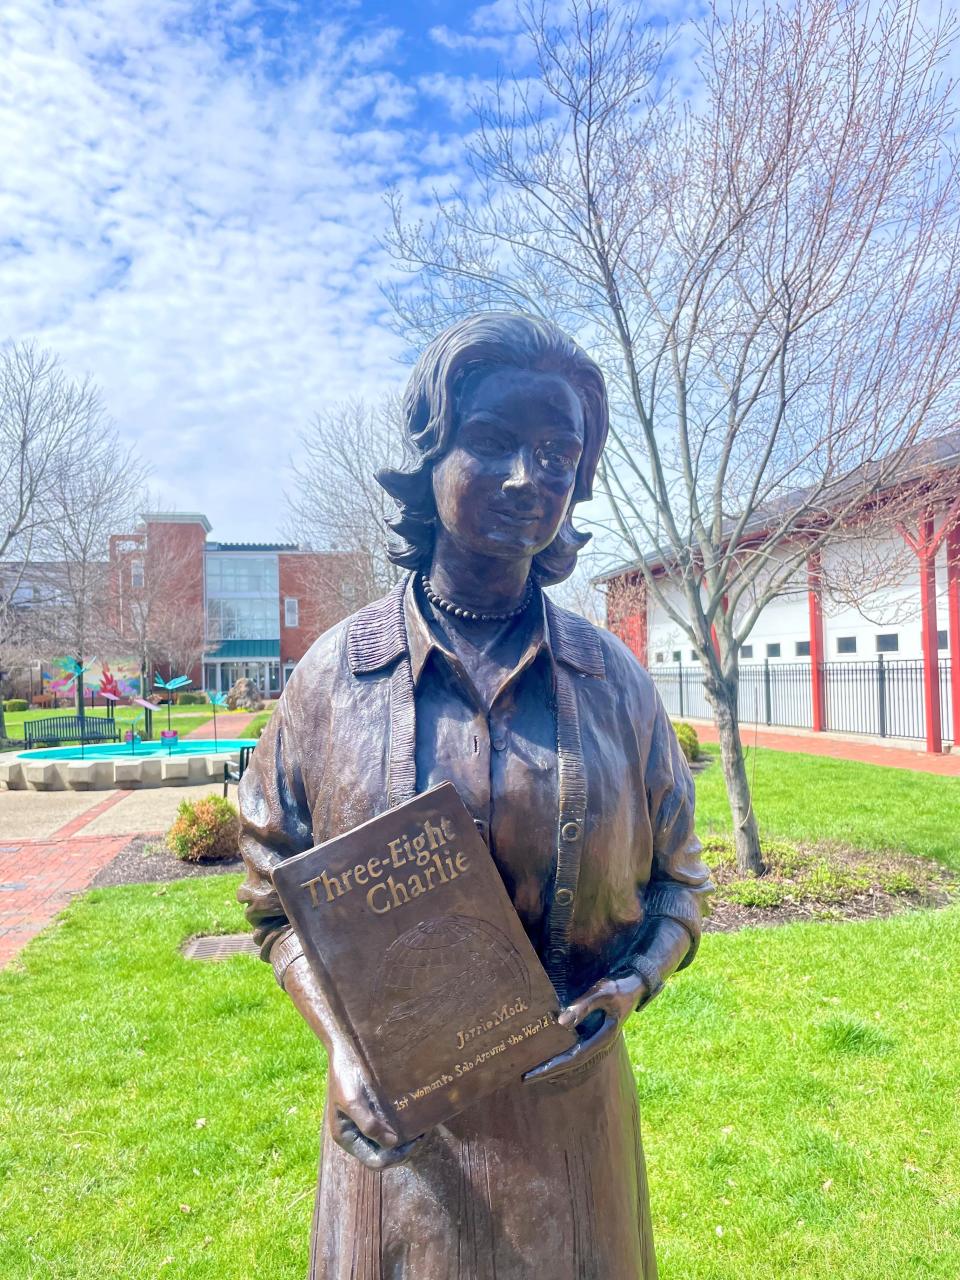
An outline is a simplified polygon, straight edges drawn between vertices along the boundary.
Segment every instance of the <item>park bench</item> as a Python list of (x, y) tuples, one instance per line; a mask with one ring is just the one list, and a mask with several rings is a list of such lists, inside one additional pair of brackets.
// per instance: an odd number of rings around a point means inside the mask
[(233, 782), (239, 782), (248, 766), (251, 754), (257, 743), (240, 748), (238, 763), (227, 762), (224, 764), (223, 795), (226, 799), (228, 792), (228, 783)]
[(25, 743), (28, 748), (40, 745), (57, 745), (74, 742), (93, 743), (116, 742), (120, 740), (114, 719), (105, 717), (92, 716), (81, 718), (75, 715), (62, 715), (42, 718), (24, 722)]

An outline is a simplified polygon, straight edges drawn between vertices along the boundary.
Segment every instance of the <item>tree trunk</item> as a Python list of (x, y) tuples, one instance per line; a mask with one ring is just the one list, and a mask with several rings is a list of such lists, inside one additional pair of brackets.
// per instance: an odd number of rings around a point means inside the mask
[(712, 690), (726, 788), (731, 809), (737, 868), (742, 875), (761, 875), (765, 869), (761, 849), (758, 825), (753, 805), (740, 734), (736, 703), (736, 685), (732, 694), (726, 682)]

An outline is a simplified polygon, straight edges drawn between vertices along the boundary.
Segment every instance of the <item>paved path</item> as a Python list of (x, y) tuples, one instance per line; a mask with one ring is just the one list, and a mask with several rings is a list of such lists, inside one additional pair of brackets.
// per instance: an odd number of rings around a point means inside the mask
[[(219, 738), (228, 739), (236, 739), (256, 715), (261, 713), (233, 712), (222, 712), (216, 717), (217, 723), (217, 734)], [(214, 735), (214, 720), (212, 716), (211, 718), (184, 735), (184, 739), (212, 739)]]
[(115, 857), (134, 835), (159, 835), (171, 825), (180, 801), (214, 793), (212, 785), (85, 793), (65, 792), (0, 792), (0, 969), (65, 907), (73, 895), (86, 889), (99, 871)]
[[(745, 747), (756, 745), (771, 749), (829, 757), (946, 776), (960, 777), (960, 753), (934, 755), (906, 748), (882, 745), (871, 740), (852, 740), (825, 734), (791, 733), (741, 724), (741, 735)], [(717, 730), (712, 722), (691, 720), (702, 742), (718, 742)]]

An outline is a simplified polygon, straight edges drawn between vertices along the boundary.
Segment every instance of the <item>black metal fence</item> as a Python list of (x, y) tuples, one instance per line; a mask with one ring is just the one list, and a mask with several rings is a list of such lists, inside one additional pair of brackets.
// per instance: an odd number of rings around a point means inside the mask
[[(885, 660), (881, 654), (874, 662), (828, 662), (819, 665), (824, 692), (825, 726), (828, 730), (874, 736), (925, 739), (926, 725), (922, 660)], [(810, 662), (784, 663), (766, 660), (761, 663), (741, 663), (737, 706), (742, 723), (811, 729), (813, 725), (813, 697)], [(675, 718), (713, 719), (713, 713), (704, 691), (704, 672), (700, 666), (653, 666), (651, 673), (668, 713)], [(939, 663), (942, 738), (953, 742), (950, 660)]]

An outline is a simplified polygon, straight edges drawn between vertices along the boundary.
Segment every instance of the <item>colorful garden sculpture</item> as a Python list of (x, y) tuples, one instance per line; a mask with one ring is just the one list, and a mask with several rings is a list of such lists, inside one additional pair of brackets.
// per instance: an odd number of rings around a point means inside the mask
[(80, 741), (81, 759), (84, 759), (84, 732), (85, 712), (83, 696), (83, 676), (93, 665), (95, 658), (85, 666), (75, 658), (64, 658), (61, 664), (68, 674), (56, 681), (51, 681), (50, 688), (58, 692), (66, 693), (72, 688), (76, 690), (77, 696), (77, 714), (80, 724)]
[(218, 745), (217, 721), (216, 716), (218, 707), (223, 707), (227, 705), (227, 695), (219, 692), (208, 691), (205, 692), (213, 710), (213, 721), (215, 745)]
[(171, 716), (172, 695), (175, 691), (185, 688), (192, 683), (191, 678), (185, 675), (173, 677), (165, 681), (160, 675), (155, 675), (154, 683), (155, 687), (167, 693), (168, 721), (167, 734), (173, 734)]

